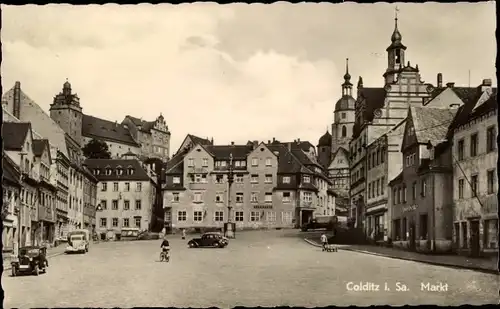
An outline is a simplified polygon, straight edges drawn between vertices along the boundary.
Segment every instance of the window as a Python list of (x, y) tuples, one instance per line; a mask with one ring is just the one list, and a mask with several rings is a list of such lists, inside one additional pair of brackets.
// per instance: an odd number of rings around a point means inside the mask
[(464, 160), (464, 151), (465, 147), (464, 144), (464, 140), (462, 139), (460, 140), (459, 140), (457, 144), (457, 148), (458, 160)]
[(491, 152), (495, 150), (496, 148), (496, 136), (495, 127), (493, 126), (489, 127), (487, 129), (486, 140), (487, 138), (486, 144), (487, 152)]
[(252, 192), (251, 195), (251, 199), (250, 199), (252, 203), (257, 203), (258, 201), (258, 193), (256, 192)]
[(191, 175), (192, 181), (194, 183), (201, 183), (202, 181), (202, 175), (200, 174), (193, 174), (195, 175)]
[(376, 154), (376, 165), (378, 166), (380, 163), (380, 151), (381, 150), (377, 149)]
[(265, 183), (273, 183), (273, 178), (272, 174), (266, 174), (265, 177)]
[(385, 148), (382, 148), (381, 151), (381, 156), (380, 160), (381, 158), (381, 163), (384, 163), (385, 161), (385, 157), (386, 153)]
[(107, 208), (107, 202), (106, 200), (102, 200), (100, 201), (100, 205), (102, 209), (102, 210), (106, 210)]
[(224, 212), (222, 211), (215, 211), (215, 215), (214, 220), (217, 222), (222, 222), (224, 219)]
[(128, 200), (124, 200), (124, 208), (122, 209), (127, 210), (131, 209), (130, 208), (130, 201)]
[(238, 222), (243, 222), (244, 215), (243, 211), (236, 211), (235, 214), (235, 221)]
[(189, 158), (188, 161), (188, 167), (193, 167), (194, 165), (194, 159), (193, 158)]
[(243, 203), (243, 193), (241, 192), (237, 192), (236, 195), (236, 203)]
[(403, 190), (402, 194), (403, 192), (402, 201), (404, 203), (406, 203), (407, 199), (407, 189), (405, 185), (403, 186)]
[(270, 158), (266, 158), (266, 159), (265, 163), (267, 167), (273, 166), (272, 165), (272, 159)]
[(201, 222), (203, 218), (203, 214), (202, 211), (194, 211), (193, 214), (194, 221), (199, 222)]
[(342, 137), (346, 137), (347, 135), (347, 131), (346, 126), (342, 126)]
[(251, 161), (251, 165), (254, 166), (258, 166), (258, 158), (252, 158)]
[(241, 166), (242, 167), (246, 167), (246, 161), (239, 161)]
[(203, 158), (202, 161), (202, 167), (208, 167), (208, 158)]
[(135, 217), (134, 219), (135, 223), (135, 227), (137, 228), (141, 228), (141, 218), (139, 217)]
[(105, 182), (101, 183), (101, 191), (107, 191), (107, 184), (108, 183)]
[(308, 202), (308, 203), (312, 202), (312, 193), (310, 192), (303, 192), (303, 200), (304, 202)]
[(107, 227), (107, 218), (101, 218), (100, 221), (100, 226), (103, 227)]
[(119, 185), (118, 187), (118, 182), (114, 182), (113, 185), (113, 191), (116, 192), (118, 191)]
[(225, 167), (226, 165), (226, 161), (216, 161), (215, 164), (216, 167)]
[(288, 224), (292, 222), (292, 212), (286, 211), (287, 212), (282, 212), (282, 222), (284, 223), (288, 223)]
[(398, 193), (398, 188), (394, 188), (393, 191), (393, 203), (394, 205), (399, 204)]
[(193, 202), (197, 203), (201, 203), (202, 201), (202, 193), (200, 192), (194, 192), (193, 198)]
[(272, 211), (268, 211), (270, 212), (267, 212), (267, 221), (270, 222), (275, 222), (276, 220), (276, 212)]
[(303, 180), (305, 184), (306, 183), (310, 183), (310, 176), (304, 176)]
[(473, 175), (472, 177), (471, 175), (471, 197), (473, 197), (477, 196), (478, 190), (478, 177), (477, 175)]
[(131, 183), (127, 182), (125, 184), (125, 189), (123, 189), (127, 192), (130, 191), (130, 184)]
[(494, 170), (490, 170), (488, 171), (487, 172), (487, 193), (490, 194), (494, 193), (494, 187), (495, 183), (494, 178)]
[(252, 211), (251, 213), (250, 220), (252, 222), (256, 222), (260, 221), (260, 213), (256, 211)]
[(177, 216), (178, 221), (186, 221), (187, 219), (187, 212), (185, 211), (178, 211), (178, 218)]
[(381, 176), (380, 185), (381, 195), (383, 195), (385, 190), (385, 176), (383, 176), (382, 178)]
[(134, 169), (132, 168), (128, 168), (128, 173), (129, 175), (133, 175), (134, 173)]
[(173, 179), (173, 184), (180, 184), (180, 177), (178, 176), (174, 176)]
[(251, 183), (258, 183), (258, 175), (254, 175), (256, 174), (252, 175), (251, 176)]
[(368, 198), (372, 198), (372, 183), (369, 183), (368, 186)]
[(179, 194), (178, 192), (174, 192), (173, 194), (172, 192), (173, 197), (172, 202), (177, 203), (178, 203), (180, 199)]
[(106, 171), (106, 175), (111, 175), (112, 173), (112, 169), (111, 168), (107, 168)]
[(413, 182), (412, 187), (412, 200), (415, 201), (417, 197), (417, 183), (415, 182)]
[(458, 182), (458, 195), (459, 199), (463, 199), (464, 197), (464, 183), (465, 185), (464, 179), (459, 179)]
[(401, 240), (401, 226), (400, 219), (397, 219), (393, 221), (394, 227), (394, 240), (398, 241)]
[(112, 210), (118, 210), (118, 200), (112, 200)]
[(142, 190), (142, 183), (141, 182), (137, 182), (136, 185), (136, 191), (139, 192)]
[(272, 193), (266, 192), (265, 195), (265, 202), (268, 203), (272, 203)]
[(244, 176), (241, 174), (236, 174), (235, 181), (237, 183), (243, 183), (244, 181)]
[(341, 118), (344, 119), (346, 118), (346, 113), (344, 112), (341, 113)]
[(421, 196), (424, 197), (426, 196), (426, 179), (422, 179), (421, 184)]
[(112, 227), (118, 227), (118, 218), (112, 218)]
[(135, 209), (137, 210), (141, 210), (142, 205), (141, 200), (136, 200), (135, 203)]
[(224, 181), (224, 176), (222, 175), (216, 175), (215, 178), (215, 182), (219, 184), (222, 184)]
[(473, 157), (477, 155), (478, 145), (478, 134), (476, 133), (471, 135), (470, 152), (470, 156)]
[(290, 180), (290, 176), (284, 176), (282, 179), (283, 183), (288, 184), (289, 184), (291, 179)]
[(124, 218), (123, 221), (123, 227), (129, 227), (129, 218)]
[(380, 179), (377, 179), (376, 182), (376, 196), (379, 196), (380, 194), (380, 190), (379, 192), (380, 188)]
[(234, 166), (236, 167), (240, 167), (240, 161), (235, 161)]
[(290, 202), (290, 197), (291, 199), (290, 192), (283, 192), (283, 196), (282, 200), (285, 204), (286, 203)]
[(223, 203), (224, 201), (224, 194), (220, 192), (217, 192), (216, 195), (215, 199), (216, 203)]

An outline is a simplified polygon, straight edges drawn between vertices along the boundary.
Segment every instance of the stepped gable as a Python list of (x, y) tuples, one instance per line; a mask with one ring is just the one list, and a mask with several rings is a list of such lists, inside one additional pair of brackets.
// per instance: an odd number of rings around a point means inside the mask
[(116, 122), (113, 122), (84, 114), (82, 124), (82, 135), (86, 137), (107, 140), (130, 145), (136, 147), (141, 146), (135, 142), (130, 133), (123, 125)]

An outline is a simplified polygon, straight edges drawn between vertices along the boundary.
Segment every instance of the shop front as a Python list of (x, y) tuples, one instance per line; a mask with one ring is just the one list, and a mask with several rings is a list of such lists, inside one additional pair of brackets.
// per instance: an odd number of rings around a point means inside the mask
[(387, 204), (383, 203), (372, 207), (367, 208), (366, 215), (366, 228), (367, 236), (371, 239), (376, 242), (387, 241), (388, 236), (387, 221)]

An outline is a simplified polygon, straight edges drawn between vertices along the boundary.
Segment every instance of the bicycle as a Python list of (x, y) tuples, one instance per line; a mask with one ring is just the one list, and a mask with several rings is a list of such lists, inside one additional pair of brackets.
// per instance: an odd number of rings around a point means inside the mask
[(160, 262), (164, 262), (162, 261), (169, 262), (170, 260), (170, 256), (168, 252), (161, 252), (160, 255)]

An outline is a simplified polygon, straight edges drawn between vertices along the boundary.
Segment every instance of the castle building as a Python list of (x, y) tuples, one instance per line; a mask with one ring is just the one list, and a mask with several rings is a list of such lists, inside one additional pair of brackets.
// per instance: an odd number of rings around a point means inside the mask
[(155, 121), (144, 121), (138, 118), (127, 115), (121, 123), (109, 121), (96, 117), (84, 114), (77, 94), (72, 92), (71, 84), (66, 81), (61, 92), (54, 97), (53, 103), (50, 107), (50, 116), (81, 148), (92, 139), (101, 140), (107, 144), (111, 153), (112, 158), (121, 158), (126, 155), (130, 157), (131, 153), (141, 160), (148, 158), (158, 158), (164, 161), (168, 160), (170, 149), (170, 132), (164, 118), (161, 114)]

